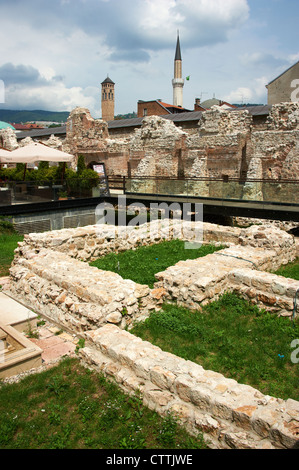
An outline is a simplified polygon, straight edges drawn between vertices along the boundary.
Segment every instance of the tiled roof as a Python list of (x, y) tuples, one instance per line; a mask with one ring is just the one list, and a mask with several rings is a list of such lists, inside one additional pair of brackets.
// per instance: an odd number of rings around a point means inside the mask
[(2, 121), (0, 121), (0, 129), (3, 129), (10, 128), (14, 129), (14, 127), (9, 123)]
[(49, 136), (49, 138), (52, 134), (57, 135), (66, 135), (66, 126), (61, 126), (59, 127), (47, 128), (41, 129), (37, 129), (29, 130), (17, 133), (16, 136), (18, 140), (28, 137), (34, 138), (39, 137)]
[[(66, 126), (61, 126), (61, 127), (41, 129), (32, 130), (23, 132), (18, 132), (15, 137), (19, 140), (29, 136), (33, 138), (44, 137), (53, 135), (66, 135)], [(202, 117), (202, 111), (192, 111), (188, 112), (176, 113), (162, 115), (159, 117), (173, 121), (173, 123), (199, 121)], [(108, 129), (126, 128), (135, 127), (141, 127), (144, 117), (139, 118), (123, 119), (108, 121)], [(228, 111), (237, 111), (248, 110), (251, 115), (256, 116), (267, 116), (271, 108), (271, 105), (261, 105), (259, 106), (252, 106), (228, 109)]]
[(237, 109), (234, 110), (248, 110), (250, 114), (251, 114), (254, 116), (268, 115), (271, 109), (271, 105), (258, 105), (256, 106), (251, 106), (245, 107), (247, 106), (237, 108)]
[(107, 77), (102, 83), (102, 84), (107, 83), (115, 84), (115, 82), (113, 82), (107, 75)]

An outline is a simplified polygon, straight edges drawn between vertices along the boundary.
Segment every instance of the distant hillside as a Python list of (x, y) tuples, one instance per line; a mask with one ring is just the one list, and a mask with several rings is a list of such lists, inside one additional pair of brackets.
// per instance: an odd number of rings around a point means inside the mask
[(34, 110), (30, 111), (24, 110), (12, 110), (0, 109), (0, 121), (16, 123), (22, 123), (30, 121), (42, 121), (61, 122), (61, 123), (66, 122), (70, 112), (60, 112), (40, 110)]
[(137, 116), (136, 112), (130, 112), (132, 113), (123, 114), (119, 114), (113, 118), (116, 120), (127, 119), (136, 118)]
[(234, 106), (241, 107), (259, 106), (264, 106), (264, 104), (258, 103), (250, 103), (236, 104), (235, 102)]

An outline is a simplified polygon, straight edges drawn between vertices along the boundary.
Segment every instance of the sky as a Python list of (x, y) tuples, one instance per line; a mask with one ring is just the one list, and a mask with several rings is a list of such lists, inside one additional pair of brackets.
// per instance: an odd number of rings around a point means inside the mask
[(183, 95), (183, 106), (192, 111), (196, 97), (203, 101), (213, 97), (233, 103), (267, 103), (267, 91), (265, 85), (299, 60), (298, 20), (299, 16), (299, 0), (25, 0), (0, 0), (0, 109), (70, 111), (77, 106), (88, 108), (94, 118), (101, 118), (101, 83), (108, 75), (115, 83), (115, 115), (137, 112), (137, 102), (158, 99), (171, 104), (173, 100), (172, 84), (177, 33), (179, 31), (182, 58), (183, 78), (190, 76), (190, 80), (185, 80)]

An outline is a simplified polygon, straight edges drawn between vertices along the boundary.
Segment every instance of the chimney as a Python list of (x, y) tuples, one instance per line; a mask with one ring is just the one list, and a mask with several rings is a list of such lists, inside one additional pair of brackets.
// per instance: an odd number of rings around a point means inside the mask
[(200, 98), (196, 98), (195, 100), (194, 109), (195, 111), (200, 105), (201, 99)]

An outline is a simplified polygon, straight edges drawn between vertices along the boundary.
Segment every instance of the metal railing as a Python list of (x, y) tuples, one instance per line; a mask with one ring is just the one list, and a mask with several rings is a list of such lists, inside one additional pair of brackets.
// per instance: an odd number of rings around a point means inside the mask
[(97, 184), (92, 180), (69, 179), (58, 181), (0, 181), (0, 206), (6, 205), (53, 201), (65, 199), (93, 198), (97, 197), (108, 196), (114, 192), (126, 194), (160, 196), (177, 196), (230, 201), (260, 201), (270, 203), (293, 204), (299, 204), (299, 180), (247, 179), (227, 178), (196, 178), (144, 177), (109, 176), (104, 178)]
[(244, 179), (232, 178), (225, 176), (222, 178), (209, 178), (205, 177), (199, 178), (151, 177), (146, 176), (140, 177), (122, 177), (108, 177), (109, 188), (114, 187), (128, 194), (136, 194), (174, 196), (196, 197), (200, 198), (211, 199), (249, 201), (261, 201), (271, 203), (299, 204), (299, 180), (275, 179)]

